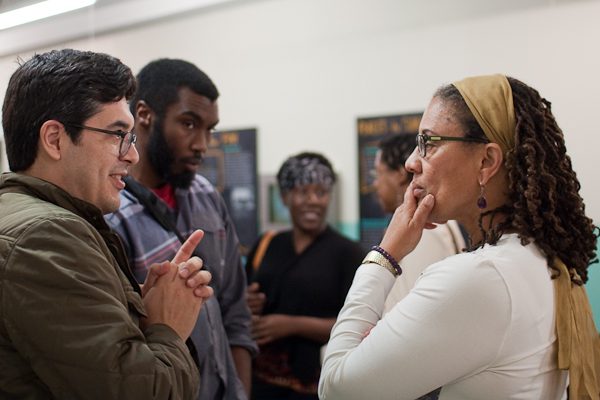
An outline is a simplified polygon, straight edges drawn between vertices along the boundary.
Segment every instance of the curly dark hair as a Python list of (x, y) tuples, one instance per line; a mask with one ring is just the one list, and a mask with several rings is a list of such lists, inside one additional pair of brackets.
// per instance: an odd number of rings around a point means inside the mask
[[(479, 224), (483, 236), (483, 240), (470, 248), (474, 249), (487, 244), (496, 244), (503, 232), (517, 232), (523, 245), (533, 240), (544, 254), (549, 266), (554, 272), (554, 278), (561, 273), (554, 265), (555, 258), (562, 260), (569, 268), (572, 282), (580, 286), (588, 280), (588, 266), (596, 261), (596, 243), (599, 230), (585, 214), (585, 206), (579, 193), (580, 185), (566, 150), (563, 133), (551, 112), (551, 103), (539, 95), (538, 91), (516, 79), (507, 77), (512, 90), (516, 121), (515, 146), (505, 154), (505, 166), (508, 172), (509, 195), (508, 204), (481, 214)], [(484, 133), (457, 89), (452, 84), (439, 88), (434, 95), (453, 107), (458, 122), (465, 131), (465, 136), (485, 138)], [(498, 212), (506, 216), (505, 220), (494, 225), (493, 218)], [(491, 214), (492, 218), (486, 230), (482, 223), (483, 217)]]

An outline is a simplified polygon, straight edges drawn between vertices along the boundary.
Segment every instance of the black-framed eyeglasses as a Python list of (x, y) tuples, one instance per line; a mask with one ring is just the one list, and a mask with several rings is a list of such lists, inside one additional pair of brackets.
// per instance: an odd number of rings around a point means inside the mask
[(448, 141), (471, 142), (477, 143), (481, 143), (486, 144), (490, 141), (484, 138), (468, 137), (460, 137), (438, 136), (434, 136), (423, 133), (419, 133), (416, 138), (416, 142), (419, 153), (421, 157), (425, 157), (427, 153), (427, 142)]
[(88, 130), (117, 136), (121, 139), (119, 147), (119, 156), (124, 157), (128, 152), (132, 145), (136, 143), (137, 139), (137, 135), (131, 131), (125, 131), (120, 129), (116, 130), (111, 130), (93, 127), (88, 126), (84, 125), (70, 124), (65, 124), (78, 129), (84, 129)]

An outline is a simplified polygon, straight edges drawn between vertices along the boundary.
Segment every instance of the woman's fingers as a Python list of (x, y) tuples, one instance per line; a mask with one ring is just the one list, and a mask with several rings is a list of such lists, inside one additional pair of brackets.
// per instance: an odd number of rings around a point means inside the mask
[(434, 207), (435, 201), (433, 194), (427, 194), (421, 201), (416, 208), (413, 215), (411, 220), (411, 224), (416, 227), (422, 230), (426, 226), (428, 217)]

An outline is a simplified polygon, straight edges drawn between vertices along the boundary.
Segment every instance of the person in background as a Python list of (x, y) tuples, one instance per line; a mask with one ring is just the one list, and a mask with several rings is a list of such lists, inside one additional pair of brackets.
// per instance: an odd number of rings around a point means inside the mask
[[(386, 300), (384, 312), (387, 312), (408, 293), (425, 268), (430, 265), (448, 256), (460, 253), (465, 247), (465, 241), (457, 221), (449, 221), (431, 230), (425, 230), (417, 247), (402, 260), (403, 272), (403, 279), (397, 279)], [(376, 194), (383, 210), (391, 214), (402, 204), (405, 192), (412, 178), (412, 174), (405, 169), (404, 164), (415, 148), (416, 135), (406, 134), (397, 134), (385, 138), (380, 141), (375, 158), (375, 180), (373, 184), (376, 190)]]
[(246, 276), (241, 262), (238, 239), (222, 198), (208, 180), (197, 173), (214, 129), (219, 120), (217, 99), (220, 94), (211, 79), (194, 65), (184, 60), (172, 59), (159, 59), (148, 64), (137, 74), (138, 88), (129, 106), (136, 119), (134, 132), (138, 135), (139, 164), (132, 168), (125, 190), (121, 194), (121, 208), (106, 219), (122, 238), (136, 277), (140, 281), (145, 279), (148, 269), (157, 259), (175, 254), (185, 239), (196, 229), (202, 229), (205, 235), (197, 250), (204, 260), (205, 268), (212, 273), (215, 296), (207, 302), (191, 335), (198, 352), (202, 384), (198, 399), (205, 400), (225, 399), (236, 400), (247, 398), (250, 382), (251, 357), (257, 350), (250, 331), (251, 315), (246, 302)]
[(316, 153), (304, 152), (288, 158), (281, 167), (277, 175), (278, 183), (283, 202), (289, 208), (293, 229), (277, 233), (269, 232), (262, 236), (248, 255), (247, 269), (251, 284), (248, 289), (248, 300), (253, 313), (253, 334), (260, 347), (260, 352), (254, 361), (253, 373), (252, 398), (256, 400), (317, 399), (317, 387), (320, 371), (320, 349), (328, 341), (331, 329), (352, 281), (356, 267), (365, 254), (358, 244), (342, 236), (326, 224), (326, 217), (336, 176), (330, 163), (324, 156)]
[(120, 241), (104, 222), (103, 214), (117, 210), (128, 169), (139, 161), (135, 146), (136, 136), (131, 131), (134, 121), (126, 103), (135, 90), (135, 79), (129, 68), (113, 57), (101, 53), (64, 49), (38, 54), (19, 66), (9, 81), (2, 111), (2, 121), (10, 170), (0, 178), (0, 397), (4, 399), (191, 399), (197, 394), (199, 383), (196, 361), (184, 341), (189, 337), (203, 303), (212, 293), (209, 272), (199, 270), (203, 261), (190, 255), (203, 236), (196, 231), (170, 262), (152, 265), (142, 289), (135, 281)]
[[(379, 246), (374, 246), (361, 265), (332, 332), (325, 357), (319, 390), (321, 400), (414, 399), (441, 387), (439, 399), (565, 399), (567, 387), (570, 399), (597, 399), (600, 392), (598, 352), (600, 345), (584, 286), (588, 276), (588, 266), (596, 255), (597, 228), (584, 212), (584, 203), (579, 194), (580, 185), (567, 155), (563, 134), (551, 112), (551, 103), (522, 81), (499, 74), (467, 78), (442, 87), (435, 93), (422, 118), (416, 147), (404, 166), (414, 176), (405, 194), (403, 205), (397, 209)], [(411, 291), (382, 318), (385, 297), (403, 273), (398, 263), (418, 245), (423, 230), (451, 219), (461, 222), (473, 242), (468, 252), (446, 258), (428, 267)]]

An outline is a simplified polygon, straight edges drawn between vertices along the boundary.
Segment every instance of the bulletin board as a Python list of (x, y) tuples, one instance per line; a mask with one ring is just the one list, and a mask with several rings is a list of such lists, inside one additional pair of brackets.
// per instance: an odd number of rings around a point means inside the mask
[(407, 114), (362, 118), (357, 119), (358, 149), (359, 208), (359, 236), (361, 245), (366, 248), (379, 243), (388, 224), (390, 216), (386, 214), (380, 206), (373, 186), (374, 176), (374, 163), (379, 141), (388, 135), (401, 134), (417, 134), (422, 113)]
[(253, 128), (235, 130), (219, 131), (213, 133), (200, 173), (212, 183), (223, 196), (240, 241), (242, 253), (244, 256), (258, 238), (257, 163), (257, 154), (256, 150), (257, 130)]

